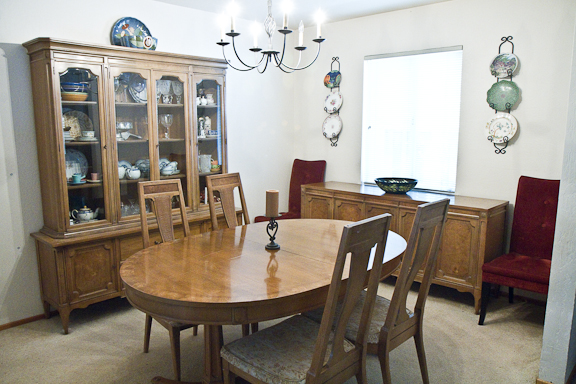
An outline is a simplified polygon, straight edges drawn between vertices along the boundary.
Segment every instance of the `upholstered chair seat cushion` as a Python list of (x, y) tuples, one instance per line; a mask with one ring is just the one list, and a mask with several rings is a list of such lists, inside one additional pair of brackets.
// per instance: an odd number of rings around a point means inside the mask
[[(282, 322), (253, 334), (249, 337), (241, 338), (223, 346), (221, 353), (222, 358), (235, 366), (264, 382), (272, 384), (290, 384), (305, 383), (307, 373), (311, 365), (315, 344), (319, 332), (320, 324), (306, 317), (297, 315)], [(349, 351), (354, 348), (354, 344), (344, 338), (344, 350)], [(330, 344), (326, 351), (332, 350)], [(327, 354), (325, 362), (329, 358)]]
[[(377, 295), (375, 302), (372, 319), (368, 331), (368, 344), (376, 344), (378, 343), (380, 331), (383, 326), (389, 310), (390, 300)], [(355, 340), (358, 332), (362, 309), (366, 295), (366, 291), (363, 291), (357, 303), (349, 320), (345, 336), (348, 340)], [(309, 318), (320, 324), (322, 317), (324, 308), (319, 308), (305, 313), (302, 315)], [(407, 315), (412, 316), (412, 311), (406, 309)], [(341, 309), (340, 303), (337, 307), (337, 313), (340, 313)]]
[(548, 290), (551, 263), (550, 259), (527, 256), (512, 252), (497, 258), (483, 265), (482, 269), (483, 273), (483, 282), (495, 284), (527, 290), (546, 294)]

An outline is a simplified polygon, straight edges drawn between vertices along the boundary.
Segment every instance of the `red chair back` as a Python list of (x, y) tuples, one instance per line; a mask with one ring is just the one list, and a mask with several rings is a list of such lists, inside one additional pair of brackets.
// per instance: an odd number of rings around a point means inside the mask
[(293, 165), (290, 182), (289, 199), (289, 213), (297, 212), (300, 218), (301, 206), (301, 185), (322, 182), (324, 181), (326, 165), (326, 161), (322, 160), (312, 161), (308, 161), (297, 159), (295, 159)]
[(560, 181), (534, 178), (525, 176), (521, 176), (519, 180), (513, 219), (510, 247), (510, 252), (515, 252), (524, 255), (547, 259), (551, 259), (553, 247)]

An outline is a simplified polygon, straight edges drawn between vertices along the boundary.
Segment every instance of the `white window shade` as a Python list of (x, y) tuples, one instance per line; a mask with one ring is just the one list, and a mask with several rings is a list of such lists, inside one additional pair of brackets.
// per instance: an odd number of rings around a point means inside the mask
[(364, 63), (362, 144), (361, 179), (362, 183), (374, 183), (374, 179), (380, 177), (397, 177), (414, 178), (418, 180), (417, 188), (449, 192), (455, 191), (459, 125), (462, 69), (462, 46), (433, 50), (366, 57)]

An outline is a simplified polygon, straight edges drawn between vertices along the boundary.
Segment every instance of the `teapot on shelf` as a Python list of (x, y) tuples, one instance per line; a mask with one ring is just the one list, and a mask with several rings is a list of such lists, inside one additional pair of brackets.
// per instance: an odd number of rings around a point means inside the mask
[(84, 207), (78, 210), (75, 209), (70, 212), (70, 215), (72, 218), (81, 222), (87, 222), (98, 217), (99, 208), (98, 208), (94, 211), (86, 206), (84, 206)]

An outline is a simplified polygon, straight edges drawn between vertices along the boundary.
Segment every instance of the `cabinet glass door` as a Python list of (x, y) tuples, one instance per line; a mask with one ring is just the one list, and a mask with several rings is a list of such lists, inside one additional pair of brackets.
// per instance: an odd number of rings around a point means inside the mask
[(113, 77), (114, 83), (115, 128), (118, 168), (118, 185), (120, 218), (141, 214), (138, 202), (138, 182), (150, 180), (150, 172), (152, 160), (150, 156), (151, 136), (151, 129), (149, 125), (149, 81), (144, 77), (149, 77), (149, 72), (139, 73), (124, 71)]
[(188, 137), (186, 105), (188, 100), (186, 76), (176, 76), (162, 75), (156, 82), (158, 146), (158, 170), (160, 179), (180, 179), (182, 186), (186, 206), (190, 206), (188, 169), (187, 168), (189, 148), (185, 143), (190, 142)]
[(223, 98), (222, 91), (222, 79), (201, 79), (196, 81), (196, 107), (198, 151), (198, 164), (200, 196), (200, 204), (207, 204), (206, 198), (205, 177), (212, 174), (222, 173), (224, 171), (225, 157), (223, 150), (223, 125), (222, 102)]
[(102, 116), (101, 104), (103, 100), (101, 96), (101, 67), (97, 66), (76, 67), (65, 63), (60, 63), (56, 66), (58, 70), (61, 104), (62, 127), (64, 154), (64, 172), (68, 197), (68, 209), (70, 213), (69, 227), (95, 222), (107, 219), (105, 214), (108, 200), (105, 188), (107, 181), (103, 176), (106, 160), (102, 149), (106, 140), (106, 131)]

